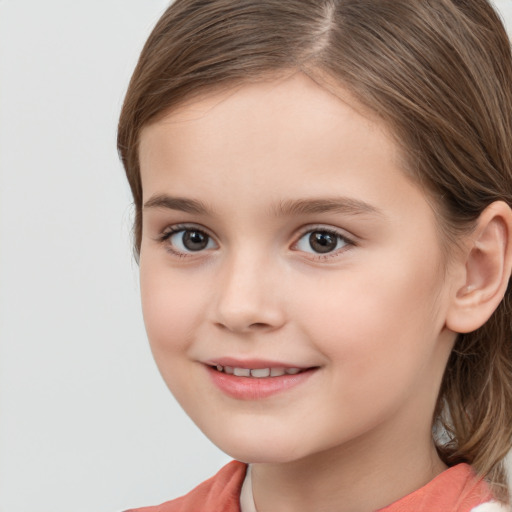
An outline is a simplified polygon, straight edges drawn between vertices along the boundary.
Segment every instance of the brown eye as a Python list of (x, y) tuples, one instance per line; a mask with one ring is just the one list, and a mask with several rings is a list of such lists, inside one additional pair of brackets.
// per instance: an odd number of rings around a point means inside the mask
[(332, 231), (320, 229), (307, 232), (299, 239), (296, 245), (296, 249), (307, 253), (318, 254), (327, 254), (342, 249), (348, 245), (352, 245), (352, 243), (339, 233)]
[(191, 251), (198, 251), (206, 248), (208, 244), (209, 238), (206, 234), (199, 231), (192, 230), (188, 230), (183, 233), (182, 238), (182, 243), (185, 248)]
[(332, 251), (336, 248), (338, 241), (337, 239), (338, 237), (328, 232), (322, 232), (320, 231), (311, 233), (309, 237), (309, 243), (311, 247), (315, 252), (322, 253), (327, 253)]
[(180, 229), (175, 231), (166, 238), (174, 250), (180, 253), (185, 253), (198, 252), (207, 249), (211, 249), (216, 247), (216, 245), (208, 234), (198, 229), (188, 228), (190, 229)]

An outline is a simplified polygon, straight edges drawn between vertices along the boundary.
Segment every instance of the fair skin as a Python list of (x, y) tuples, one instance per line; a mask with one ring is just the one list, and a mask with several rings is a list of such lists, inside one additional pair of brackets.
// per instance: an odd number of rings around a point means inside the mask
[[(144, 203), (140, 265), (143, 311), (151, 348), (163, 378), (187, 413), (212, 441), (233, 457), (253, 464), (253, 491), (258, 512), (316, 511), (368, 512), (385, 506), (427, 483), (446, 468), (438, 457), (431, 438), (431, 420), (443, 371), (456, 336), (449, 324), (465, 278), (465, 266), (448, 263), (435, 214), (423, 191), (404, 173), (398, 148), (386, 126), (363, 111), (345, 90), (334, 96), (299, 73), (284, 79), (242, 86), (222, 93), (212, 93), (184, 105), (142, 130), (140, 156)], [(301, 369), (300, 378), (285, 389), (260, 396), (251, 389), (241, 396), (233, 380), (255, 378), (229, 376), (226, 386), (234, 386), (232, 393), (216, 384), (215, 365), (228, 359), (241, 368), (263, 369), (262, 364)]]

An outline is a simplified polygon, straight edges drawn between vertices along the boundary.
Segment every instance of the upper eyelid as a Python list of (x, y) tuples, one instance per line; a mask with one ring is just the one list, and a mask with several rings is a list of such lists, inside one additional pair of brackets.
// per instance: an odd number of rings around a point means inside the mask
[(216, 240), (216, 237), (211, 233), (209, 229), (205, 227), (200, 224), (190, 223), (179, 223), (177, 224), (169, 225), (162, 229), (159, 234), (157, 238), (158, 240), (164, 239), (176, 233), (181, 231), (194, 230), (200, 231), (212, 238)]
[(356, 244), (356, 237), (344, 229), (324, 224), (312, 225), (310, 224), (300, 229), (298, 237), (300, 238), (306, 234), (318, 231), (320, 232), (322, 231), (337, 235), (354, 245)]
[[(320, 224), (322, 223), (314, 224), (308, 223), (308, 224), (300, 227), (295, 230), (302, 234), (314, 231), (328, 231), (349, 237), (351, 236), (345, 229), (327, 224)], [(211, 230), (203, 225), (198, 223), (177, 223), (165, 226), (161, 231), (162, 234), (166, 234), (170, 232), (174, 232), (182, 230), (197, 229), (206, 233), (210, 236), (214, 236), (211, 232)]]

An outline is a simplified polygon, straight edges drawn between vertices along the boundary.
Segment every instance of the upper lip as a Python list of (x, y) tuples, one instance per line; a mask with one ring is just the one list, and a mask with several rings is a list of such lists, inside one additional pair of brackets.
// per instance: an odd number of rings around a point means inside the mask
[(305, 369), (313, 367), (279, 361), (260, 359), (253, 358), (249, 359), (240, 359), (229, 357), (222, 357), (218, 358), (213, 358), (205, 362), (206, 365), (213, 366), (228, 366), (236, 368), (256, 369), (273, 368), (294, 368)]

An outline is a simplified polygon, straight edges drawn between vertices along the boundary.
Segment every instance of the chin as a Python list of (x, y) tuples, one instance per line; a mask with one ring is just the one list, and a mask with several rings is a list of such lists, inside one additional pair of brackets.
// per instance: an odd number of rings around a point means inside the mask
[(285, 440), (267, 435), (264, 440), (247, 437), (243, 436), (233, 436), (229, 438), (216, 439), (210, 435), (210, 439), (221, 450), (234, 459), (247, 463), (264, 463), (275, 464), (292, 462), (307, 456), (302, 443), (292, 443), (290, 439)]

